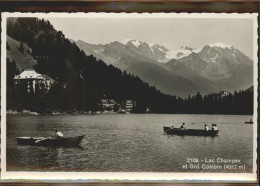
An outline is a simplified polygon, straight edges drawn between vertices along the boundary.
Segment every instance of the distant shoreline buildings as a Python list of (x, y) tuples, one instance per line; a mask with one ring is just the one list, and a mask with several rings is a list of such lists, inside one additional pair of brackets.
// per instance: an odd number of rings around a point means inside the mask
[[(30, 69), (26, 69), (28, 70), (25, 70), (21, 73), (13, 78), (14, 82), (14, 87), (19, 93), (29, 95), (43, 95), (48, 92), (55, 81), (53, 79), (46, 75), (38, 73), (34, 70)], [(113, 99), (101, 99), (101, 108), (105, 111), (110, 111), (122, 113), (128, 113), (132, 112), (134, 104), (132, 100), (125, 100), (117, 102)]]
[(128, 113), (132, 112), (134, 104), (132, 100), (126, 100), (117, 102), (113, 99), (101, 99), (101, 106), (104, 111), (112, 111), (122, 113)]
[(226, 91), (221, 91), (217, 93), (213, 93), (211, 94), (214, 101), (218, 101), (222, 99), (228, 95), (228, 92)]
[[(25, 70), (21, 73), (13, 78), (14, 82), (14, 87), (19, 93), (29, 95), (33, 95), (40, 96), (46, 94), (54, 83), (55, 82), (53, 79), (46, 75), (38, 73), (34, 70), (28, 69), (26, 70)], [(128, 99), (117, 101), (114, 99), (110, 99), (105, 96), (104, 97), (104, 98), (100, 100), (100, 103), (101, 111), (106, 112), (127, 113), (131, 113), (136, 105), (136, 101), (130, 100)], [(219, 91), (221, 92), (213, 93), (209, 94), (209, 95), (213, 101), (219, 101), (230, 94), (226, 91)], [(150, 108), (146, 108), (146, 113), (150, 112)]]

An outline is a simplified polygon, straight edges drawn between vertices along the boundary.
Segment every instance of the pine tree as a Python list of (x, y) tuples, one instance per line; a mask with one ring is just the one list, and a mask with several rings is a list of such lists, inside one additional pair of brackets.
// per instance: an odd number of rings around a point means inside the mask
[(20, 41), (20, 45), (19, 49), (23, 54), (24, 52), (24, 45), (22, 41)]
[(10, 50), (10, 47), (7, 41), (7, 45), (5, 46), (7, 46), (7, 50)]

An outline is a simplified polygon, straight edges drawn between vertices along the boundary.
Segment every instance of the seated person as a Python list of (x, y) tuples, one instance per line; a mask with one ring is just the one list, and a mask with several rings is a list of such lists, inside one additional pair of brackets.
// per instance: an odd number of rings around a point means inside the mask
[(216, 124), (212, 124), (212, 130), (217, 130), (217, 128)]
[(62, 138), (63, 136), (63, 134), (59, 131), (56, 129), (55, 130), (55, 137)]
[(180, 128), (182, 129), (185, 128), (185, 123), (183, 123)]
[(208, 131), (208, 127), (205, 123), (205, 130)]

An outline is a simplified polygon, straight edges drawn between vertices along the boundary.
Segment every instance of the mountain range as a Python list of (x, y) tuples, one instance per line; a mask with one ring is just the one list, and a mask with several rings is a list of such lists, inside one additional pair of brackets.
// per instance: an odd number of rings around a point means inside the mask
[(161, 91), (168, 94), (184, 97), (195, 94), (198, 92), (204, 94), (223, 90), (231, 92), (246, 89), (253, 85), (253, 61), (242, 52), (235, 48), (234, 46), (221, 43), (209, 44), (197, 49), (185, 46), (183, 46), (172, 52), (162, 45), (156, 44), (152, 44), (136, 40), (127, 39), (123, 42), (114, 41), (108, 44), (90, 44), (80, 40), (73, 42), (88, 55), (92, 55), (108, 64), (111, 64), (126, 72), (136, 75)]

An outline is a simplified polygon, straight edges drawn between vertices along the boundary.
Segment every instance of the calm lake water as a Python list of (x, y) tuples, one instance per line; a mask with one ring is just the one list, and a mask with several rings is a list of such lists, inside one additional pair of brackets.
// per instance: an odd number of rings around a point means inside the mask
[[(215, 172), (228, 172), (224, 170), (201, 169), (197, 170), (190, 169), (188, 170), (182, 168), (187, 162), (187, 158), (212, 159), (222, 158), (225, 159), (239, 159), (245, 170), (229, 170), (229, 172), (252, 172), (253, 152), (253, 125), (247, 125), (243, 123), (250, 120), (253, 116), (211, 115), (185, 115), (163, 114), (104, 114), (91, 116), (81, 115), (34, 116), (7, 115), (7, 171), (21, 170), (34, 171), (40, 170), (45, 171), (101, 171), (145, 172)], [(16, 137), (23, 136), (27, 136), (36, 137), (53, 135), (56, 127), (66, 136), (74, 136), (83, 134), (87, 135), (80, 144), (82, 148), (54, 148), (17, 145)], [(206, 123), (209, 127), (213, 123), (218, 123), (219, 135), (215, 137), (183, 136), (169, 135), (164, 135), (163, 130), (163, 126), (180, 126), (182, 122), (185, 122), (188, 128), (203, 128)]]

